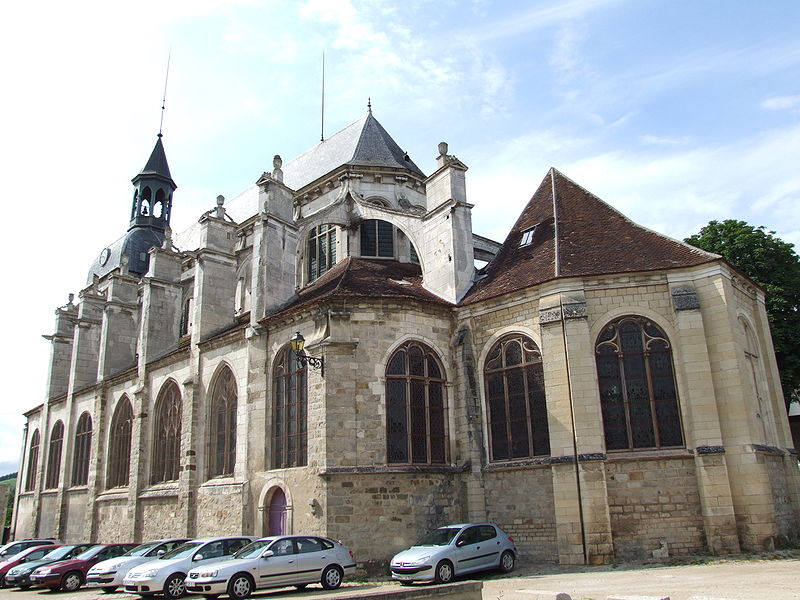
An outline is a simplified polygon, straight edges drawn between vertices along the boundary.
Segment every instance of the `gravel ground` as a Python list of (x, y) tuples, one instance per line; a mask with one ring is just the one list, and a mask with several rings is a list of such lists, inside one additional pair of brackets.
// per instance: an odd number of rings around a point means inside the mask
[[(630, 563), (596, 567), (563, 567), (556, 565), (520, 564), (510, 576), (490, 573), (474, 578), (483, 582), (483, 600), (556, 600), (556, 594), (566, 594), (557, 600), (605, 600), (609, 597), (650, 598), (669, 598), (673, 600), (800, 600), (800, 550), (728, 559), (697, 557), (667, 566), (662, 565)], [(329, 592), (313, 586), (300, 593), (292, 588), (259, 592), (253, 597), (273, 600), (294, 599), (311, 600), (322, 598), (329, 600), (354, 596), (369, 596), (379, 591), (407, 589), (387, 581), (348, 582), (338, 590)], [(122, 593), (106, 594), (100, 591), (82, 589), (70, 594), (37, 589), (23, 591), (15, 589), (0, 589), (0, 600), (136, 600), (138, 596)], [(202, 600), (199, 595), (186, 598)]]

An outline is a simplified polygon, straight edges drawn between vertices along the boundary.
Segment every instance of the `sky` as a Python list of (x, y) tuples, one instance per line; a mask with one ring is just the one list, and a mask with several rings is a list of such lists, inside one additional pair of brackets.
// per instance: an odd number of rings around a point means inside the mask
[[(44, 402), (50, 343), (40, 336), (54, 333), (54, 311), (85, 286), (87, 271), (97, 254), (127, 231), (133, 190), (130, 180), (142, 169), (156, 141), (166, 80), (163, 142), (177, 188), (171, 226), (180, 232), (214, 206), (217, 194), (232, 198), (271, 168), (275, 153), (287, 161), (364, 115), (370, 98), (373, 114), (426, 174), (433, 172), (439, 141), (468, 166), (467, 189), (475, 233), (502, 241), (551, 165), (643, 226), (682, 240), (712, 220), (737, 219), (764, 226), (786, 241), (800, 246), (800, 1), (668, 0), (461, 0), (304, 0), (138, 0), (134, 3), (30, 0), (5, 4), (0, 21), (0, 167), (9, 222), (1, 239), (6, 283), (0, 296), (5, 340), (0, 349), (5, 392), (0, 397), (0, 474), (16, 471), (22, 445), (23, 412)], [(325, 57), (324, 126), (321, 109), (323, 52)]]

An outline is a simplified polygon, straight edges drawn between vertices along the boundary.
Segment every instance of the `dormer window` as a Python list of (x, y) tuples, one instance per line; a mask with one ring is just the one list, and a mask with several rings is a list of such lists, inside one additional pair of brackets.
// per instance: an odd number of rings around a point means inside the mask
[(523, 231), (522, 234), (521, 240), (519, 245), (520, 247), (528, 245), (532, 243), (533, 237), (536, 227), (536, 226), (530, 228)]
[(386, 221), (385, 220), (365, 220), (360, 227), (360, 253), (362, 257), (369, 257), (394, 258), (394, 247), (393, 228), (392, 224)]
[(326, 224), (311, 229), (308, 238), (308, 282), (314, 281), (337, 263), (336, 247), (337, 235), (335, 226)]

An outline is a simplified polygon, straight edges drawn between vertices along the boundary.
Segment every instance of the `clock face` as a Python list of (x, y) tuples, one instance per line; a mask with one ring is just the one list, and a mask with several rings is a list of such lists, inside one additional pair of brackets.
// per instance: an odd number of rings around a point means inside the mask
[(105, 266), (108, 261), (110, 257), (111, 252), (109, 248), (105, 248), (101, 253), (100, 258), (100, 262), (101, 266)]

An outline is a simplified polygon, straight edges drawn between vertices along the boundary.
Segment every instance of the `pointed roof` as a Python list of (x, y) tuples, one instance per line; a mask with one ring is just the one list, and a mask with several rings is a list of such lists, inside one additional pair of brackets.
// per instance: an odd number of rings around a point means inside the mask
[[(469, 304), (559, 278), (661, 270), (699, 265), (719, 259), (719, 255), (707, 252), (653, 231), (633, 222), (618, 211), (552, 167), (515, 224), (497, 255), (485, 268), (485, 277), (478, 281), (463, 299), (462, 304)], [(527, 231), (528, 241), (522, 246), (523, 236)]]
[(163, 178), (170, 182), (174, 188), (178, 188), (172, 179), (162, 141), (162, 135), (158, 133), (158, 139), (145, 166), (139, 174), (132, 180), (134, 183), (143, 177), (158, 177)]
[(315, 181), (339, 167), (344, 165), (389, 167), (407, 170), (423, 178), (426, 176), (399, 146), (370, 112), (283, 166), (284, 183), (292, 189), (297, 190)]

